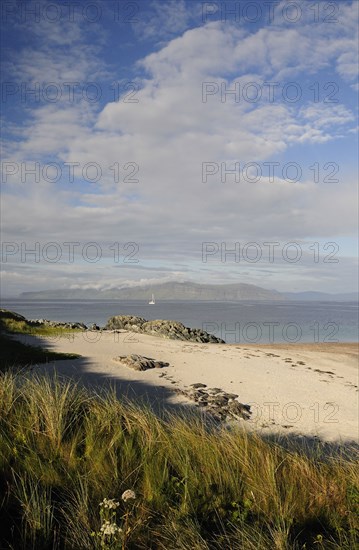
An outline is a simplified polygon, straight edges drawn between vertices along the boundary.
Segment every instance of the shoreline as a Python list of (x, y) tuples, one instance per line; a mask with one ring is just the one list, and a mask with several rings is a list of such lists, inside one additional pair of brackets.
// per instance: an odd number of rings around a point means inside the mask
[[(238, 401), (251, 406), (251, 418), (234, 423), (267, 435), (274, 433), (293, 436), (316, 438), (329, 442), (358, 444), (358, 343), (236, 344), (212, 344), (168, 339), (141, 333), (120, 330), (116, 332), (104, 331), (92, 331), (70, 334), (59, 339), (16, 335), (21, 341), (45, 346), (54, 351), (78, 353), (83, 357), (76, 360), (58, 361), (35, 368), (34, 372), (57, 372), (60, 376), (71, 377), (98, 389), (109, 384), (115, 384), (118, 395), (147, 401), (173, 410), (184, 405), (201, 410), (197, 403), (192, 402), (181, 392), (190, 390), (191, 384), (205, 384), (207, 388), (218, 388), (238, 395)], [(136, 354), (169, 363), (169, 367), (137, 372), (114, 360), (117, 356)]]

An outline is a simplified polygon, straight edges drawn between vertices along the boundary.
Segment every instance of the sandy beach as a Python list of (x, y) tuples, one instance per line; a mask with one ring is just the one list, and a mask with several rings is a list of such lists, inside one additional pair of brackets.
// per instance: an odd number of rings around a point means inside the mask
[[(275, 432), (319, 437), (326, 441), (346, 443), (358, 441), (358, 344), (289, 344), (263, 345), (203, 344), (164, 339), (148, 335), (126, 332), (94, 332), (71, 334), (57, 338), (36, 338), (28, 336), (18, 336), (25, 343), (40, 344), (55, 351), (78, 353), (83, 357), (75, 360), (61, 361), (37, 367), (41, 372), (54, 370), (62, 376), (71, 377), (88, 385), (99, 387), (110, 383), (115, 386), (118, 394), (147, 401), (153, 404), (160, 403), (171, 408), (181, 405), (195, 406), (178, 391), (186, 388), (195, 383), (204, 383), (209, 388), (215, 387), (237, 394), (240, 402), (251, 405), (252, 415), (250, 420), (242, 421), (244, 425), (264, 433)], [(135, 371), (114, 360), (115, 356), (137, 354), (170, 363), (168, 367), (141, 372)]]

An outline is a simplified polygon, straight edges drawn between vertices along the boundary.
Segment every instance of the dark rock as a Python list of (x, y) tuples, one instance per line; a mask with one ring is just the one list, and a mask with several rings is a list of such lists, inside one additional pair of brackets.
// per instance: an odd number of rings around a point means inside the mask
[(105, 327), (106, 330), (114, 330), (123, 329), (138, 332), (140, 332), (142, 325), (147, 321), (140, 317), (133, 316), (129, 315), (120, 315), (118, 316), (114, 316), (109, 319)]
[(213, 399), (209, 398), (209, 402), (210, 400), (211, 404), (213, 404), (219, 407), (222, 407), (227, 405), (228, 401), (229, 400), (224, 397), (220, 396), (221, 397), (216, 397)]
[(32, 326), (45, 326), (54, 328), (73, 329), (83, 330), (87, 330), (87, 326), (85, 324), (78, 322), (67, 322), (53, 321), (45, 319), (37, 319), (35, 320), (28, 320), (28, 324)]
[(223, 397), (225, 397), (229, 400), (236, 400), (234, 399), (238, 398), (238, 394), (230, 393), (225, 393), (227, 392), (223, 393)]
[(208, 404), (208, 396), (204, 395), (202, 395), (198, 397), (198, 400), (199, 402)]
[(158, 361), (154, 359), (139, 355), (133, 354), (132, 355), (120, 356), (113, 358), (114, 361), (119, 362), (128, 367), (138, 371), (143, 371), (154, 368), (161, 368), (168, 367), (169, 363)]
[(250, 418), (250, 406), (245, 404), (240, 403), (237, 401), (232, 401), (229, 405), (229, 411), (233, 416), (246, 419)]
[(121, 316), (114, 316), (109, 319), (105, 327), (106, 330), (123, 329), (158, 336), (165, 338), (174, 339), (185, 341), (192, 341), (202, 343), (224, 343), (224, 341), (199, 329), (193, 329), (186, 327), (181, 322), (166, 320), (155, 320), (147, 321), (143, 318), (126, 315)]
[(215, 395), (222, 392), (223, 390), (219, 388), (208, 388), (208, 390), (207, 390), (210, 394)]
[(204, 412), (209, 414), (216, 422), (221, 422), (245, 419), (248, 420), (251, 414), (250, 406), (236, 401), (238, 395), (233, 393), (227, 393), (220, 388), (214, 388), (204, 389), (207, 385), (200, 383), (190, 384), (190, 389), (180, 390), (180, 393), (195, 402), (196, 406), (203, 408)]

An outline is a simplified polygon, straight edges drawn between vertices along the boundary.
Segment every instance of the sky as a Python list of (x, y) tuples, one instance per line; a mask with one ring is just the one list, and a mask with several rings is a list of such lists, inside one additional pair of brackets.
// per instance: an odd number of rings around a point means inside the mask
[(28, 291), (68, 288), (102, 289), (188, 280), (200, 283), (249, 283), (281, 291), (357, 292), (358, 180), (358, 1), (261, 1), (211, 2), (177, 0), (3, 1), (1, 6), (2, 46), (1, 118), (2, 132), (1, 195), (2, 251), (1, 293), (7, 298)]

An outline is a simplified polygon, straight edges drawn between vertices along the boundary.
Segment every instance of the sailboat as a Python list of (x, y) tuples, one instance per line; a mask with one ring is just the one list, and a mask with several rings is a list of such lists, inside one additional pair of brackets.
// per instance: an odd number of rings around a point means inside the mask
[(149, 305), (154, 305), (155, 303), (155, 298), (153, 293), (152, 296), (152, 297), (150, 301), (149, 300)]

